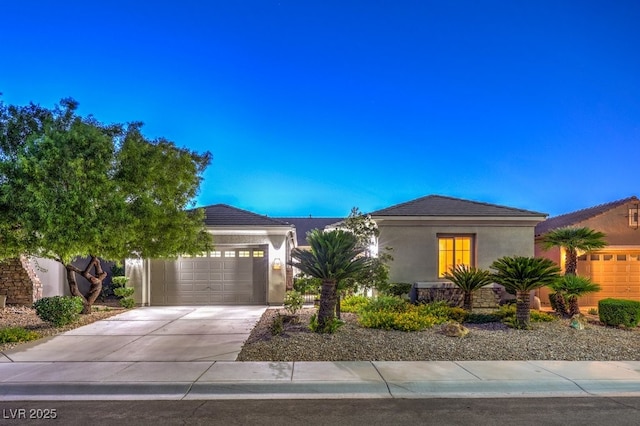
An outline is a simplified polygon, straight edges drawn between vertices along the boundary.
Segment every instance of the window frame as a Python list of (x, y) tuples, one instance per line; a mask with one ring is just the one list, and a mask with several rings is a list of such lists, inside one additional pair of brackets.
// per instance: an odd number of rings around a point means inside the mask
[[(441, 240), (448, 239), (453, 239), (453, 267), (459, 264), (455, 262), (456, 254), (459, 250), (456, 249), (456, 239), (469, 239), (469, 261), (468, 266), (475, 267), (476, 263), (476, 234), (470, 234), (464, 233), (460, 234), (456, 233), (444, 233), (436, 235), (437, 241), (437, 275), (438, 279), (445, 279), (444, 274), (449, 271), (441, 271), (441, 260), (442, 252), (440, 248)], [(464, 251), (462, 248), (460, 251)], [(463, 262), (462, 264), (467, 264)]]

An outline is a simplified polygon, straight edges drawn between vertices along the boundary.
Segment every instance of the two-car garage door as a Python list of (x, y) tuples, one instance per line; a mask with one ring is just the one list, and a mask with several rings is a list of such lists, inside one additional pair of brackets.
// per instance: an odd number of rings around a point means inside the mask
[(601, 288), (600, 292), (587, 295), (579, 299), (582, 306), (596, 306), (599, 299), (610, 298), (618, 298), (640, 300), (640, 251), (601, 251), (583, 255), (578, 258), (577, 271), (578, 275), (588, 277), (594, 282), (600, 284)]
[(255, 247), (223, 247), (196, 257), (181, 257), (176, 260), (152, 260), (150, 269), (151, 292), (150, 297), (152, 305), (197, 305), (236, 304), (267, 304), (267, 275), (268, 269), (267, 246), (257, 246)]

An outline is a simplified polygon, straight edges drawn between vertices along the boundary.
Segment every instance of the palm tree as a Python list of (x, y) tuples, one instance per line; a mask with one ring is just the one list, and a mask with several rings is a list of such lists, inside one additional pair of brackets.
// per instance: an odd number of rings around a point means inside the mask
[(350, 232), (341, 230), (323, 231), (315, 229), (308, 233), (307, 239), (311, 247), (310, 251), (293, 248), (291, 255), (296, 262), (291, 264), (306, 274), (322, 280), (317, 332), (329, 331), (335, 318), (337, 282), (350, 277), (369, 267), (369, 258), (361, 256), (365, 250), (358, 243), (357, 238)]
[(573, 227), (565, 227), (552, 230), (544, 236), (542, 242), (544, 250), (547, 250), (553, 247), (559, 247), (564, 248), (566, 253), (565, 275), (576, 275), (577, 265), (578, 250), (587, 252), (596, 249), (604, 248), (607, 244), (605, 240), (605, 234), (586, 227), (577, 228)]
[(586, 294), (600, 291), (601, 287), (599, 284), (594, 283), (589, 279), (585, 277), (581, 277), (574, 275), (566, 275), (550, 285), (550, 286), (557, 294), (562, 295), (564, 300), (568, 301), (568, 311), (562, 313), (572, 317), (580, 313), (578, 302), (578, 298)]
[(551, 259), (516, 256), (514, 257), (505, 257), (495, 260), (490, 268), (496, 271), (492, 275), (495, 282), (502, 285), (509, 290), (516, 292), (516, 325), (520, 328), (530, 328), (530, 292), (535, 289), (551, 284), (559, 278), (560, 269)]
[(473, 292), (484, 286), (493, 283), (493, 278), (490, 272), (472, 267), (462, 264), (458, 264), (443, 276), (464, 292), (463, 307), (466, 311), (471, 311), (473, 307)]

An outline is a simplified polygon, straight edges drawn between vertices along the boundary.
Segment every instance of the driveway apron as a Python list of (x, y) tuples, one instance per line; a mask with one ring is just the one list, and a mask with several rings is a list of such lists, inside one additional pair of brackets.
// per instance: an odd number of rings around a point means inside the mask
[(16, 349), (5, 351), (5, 355), (13, 362), (87, 362), (163, 362), (228, 361), (235, 360), (250, 332), (267, 307), (263, 306), (219, 306), (181, 307), (142, 307), (64, 333), (45, 340), (22, 345)]

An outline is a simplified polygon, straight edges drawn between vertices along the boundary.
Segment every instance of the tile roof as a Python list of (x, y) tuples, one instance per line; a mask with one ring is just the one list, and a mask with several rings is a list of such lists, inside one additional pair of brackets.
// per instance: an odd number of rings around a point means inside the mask
[(289, 223), (276, 219), (261, 215), (245, 210), (240, 209), (224, 204), (217, 204), (204, 207), (205, 213), (205, 225), (210, 226), (258, 226), (262, 227), (279, 226), (287, 226)]
[(327, 226), (343, 221), (345, 218), (324, 218), (302, 217), (292, 217), (288, 218), (276, 218), (279, 220), (287, 222), (295, 226), (297, 238), (297, 246), (305, 246), (309, 245), (306, 239), (307, 233), (313, 229), (323, 229)]
[(537, 212), (480, 202), (472, 201), (437, 195), (427, 196), (379, 210), (371, 213), (372, 216), (479, 216), (509, 217), (518, 216), (546, 216), (545, 213)]
[(544, 234), (554, 229), (572, 226), (589, 219), (602, 214), (621, 205), (631, 202), (639, 202), (638, 198), (635, 195), (627, 198), (572, 212), (550, 218), (538, 224), (535, 229), (535, 234), (536, 236)]

